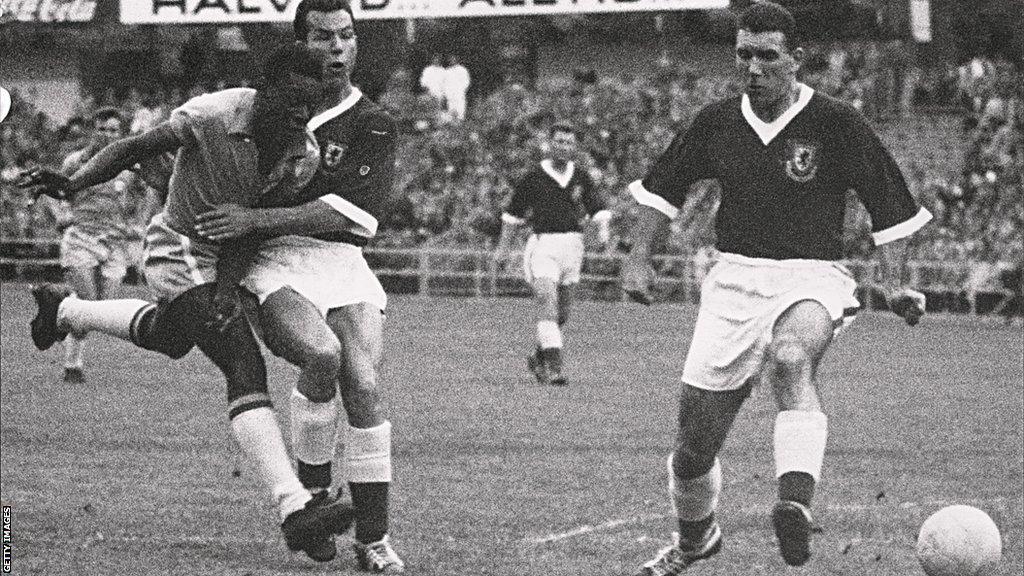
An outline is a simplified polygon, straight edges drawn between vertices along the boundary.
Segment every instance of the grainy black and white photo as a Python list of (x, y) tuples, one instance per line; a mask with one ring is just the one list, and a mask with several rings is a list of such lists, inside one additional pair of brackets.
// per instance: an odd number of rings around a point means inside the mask
[(399, 574), (422, 576), (784, 576), (1007, 576), (1024, 572), (1024, 7), (1020, 0), (0, 0), (0, 495), (4, 574), (55, 576), (265, 576)]

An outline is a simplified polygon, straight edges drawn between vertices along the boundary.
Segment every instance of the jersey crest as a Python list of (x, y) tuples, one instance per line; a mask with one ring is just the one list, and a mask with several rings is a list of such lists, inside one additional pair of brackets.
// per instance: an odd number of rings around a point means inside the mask
[(799, 183), (806, 183), (815, 177), (819, 166), (818, 163), (819, 143), (800, 140), (787, 140), (785, 169), (788, 177)]
[(328, 141), (323, 154), (323, 161), (326, 168), (333, 169), (339, 165), (347, 149), (347, 145), (332, 141)]

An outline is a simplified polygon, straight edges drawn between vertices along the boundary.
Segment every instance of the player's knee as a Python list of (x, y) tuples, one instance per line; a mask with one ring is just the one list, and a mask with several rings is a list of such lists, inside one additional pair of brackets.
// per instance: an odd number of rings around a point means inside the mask
[(770, 349), (772, 368), (777, 374), (784, 376), (803, 372), (809, 365), (811, 358), (805, 346), (797, 338), (780, 338), (773, 343)]

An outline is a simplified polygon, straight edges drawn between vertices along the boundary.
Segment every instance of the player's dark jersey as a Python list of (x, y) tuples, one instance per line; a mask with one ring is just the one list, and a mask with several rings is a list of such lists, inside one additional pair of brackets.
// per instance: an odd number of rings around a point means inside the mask
[(525, 219), (529, 212), (533, 233), (581, 232), (583, 219), (605, 208), (604, 200), (596, 193), (593, 182), (585, 170), (571, 163), (567, 178), (553, 171), (550, 161), (546, 160), (532, 170), (516, 185), (506, 212), (515, 217)]
[(916, 231), (930, 216), (913, 199), (897, 165), (860, 114), (845, 103), (802, 87), (801, 101), (775, 123), (767, 125), (760, 121), (740, 96), (714, 103), (701, 111), (687, 131), (680, 132), (643, 180), (631, 187), (639, 202), (657, 207), (660, 198), (677, 208), (683, 205), (690, 184), (703, 179), (717, 179), (721, 186), (721, 202), (716, 219), (717, 247), (720, 251), (761, 258), (838, 260), (844, 256), (842, 243), (846, 194), (852, 188), (869, 212), (876, 241), (898, 239)]
[(318, 199), (322, 200), (355, 222), (358, 227), (352, 231), (321, 234), (313, 236), (325, 240), (345, 242), (363, 247), (376, 233), (378, 222), (387, 206), (393, 190), (397, 141), (396, 122), (385, 109), (362, 95), (356, 89), (350, 97), (336, 106), (314, 117), (310, 123), (320, 148), (321, 156), (320, 166), (310, 183), (296, 196), (289, 198), (265, 198), (264, 206), (295, 205)]

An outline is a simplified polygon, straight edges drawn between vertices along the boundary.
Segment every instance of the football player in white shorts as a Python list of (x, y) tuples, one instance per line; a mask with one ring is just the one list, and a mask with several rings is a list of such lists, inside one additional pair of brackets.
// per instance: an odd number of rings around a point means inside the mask
[(197, 346), (225, 375), (231, 432), (273, 497), (288, 549), (304, 552), (314, 560), (325, 561), (334, 557), (333, 533), (346, 531), (355, 517), (350, 506), (318, 499), (304, 486), (293, 469), (271, 403), (262, 354), (248, 324), (237, 320), (233, 298), (237, 283), (223, 281), (247, 247), (237, 242), (211, 243), (195, 231), (198, 215), (228, 202), (251, 206), (269, 193), (293, 199), (316, 171), (320, 153), (314, 136), (306, 125), (323, 96), (321, 58), (303, 46), (289, 43), (274, 50), (267, 62), (261, 89), (235, 88), (198, 96), (174, 110), (167, 121), (139, 135), (119, 140), (104, 148), (70, 178), (41, 168), (28, 173), (23, 185), (54, 198), (70, 198), (140, 162), (170, 152), (177, 152), (164, 210), (153, 218), (147, 230), (145, 264), (146, 280), (159, 302), (131, 299), (89, 301), (76, 298), (56, 286), (46, 285), (33, 289), (39, 310), (30, 327), (34, 344), (42, 351), (69, 333), (101, 332), (133, 343), (178, 359)]
[(584, 254), (583, 225), (588, 217), (597, 224), (600, 244), (608, 244), (610, 214), (585, 169), (574, 161), (577, 151), (577, 135), (572, 125), (557, 123), (550, 128), (549, 155), (518, 182), (502, 218), (502, 229), (495, 255), (497, 262), (506, 262), (516, 227), (529, 222), (533, 232), (528, 241), (523, 254), (524, 273), (533, 290), (536, 304), (536, 350), (527, 356), (527, 366), (541, 384), (566, 385), (567, 381), (563, 373), (563, 342), (562, 327), (568, 320), (574, 290), (580, 279)]
[[(54, 214), (59, 229), (63, 229), (60, 247), (60, 261), (66, 281), (79, 299), (100, 300), (117, 297), (129, 263), (131, 236), (145, 224), (137, 221), (132, 208), (146, 192), (131, 172), (124, 171), (108, 181), (79, 191), (70, 201), (61, 201), (46, 197), (44, 207)], [(93, 130), (86, 147), (67, 155), (59, 171), (70, 176), (105, 146), (126, 135), (126, 121), (118, 110), (113, 108), (102, 108), (92, 115)], [(65, 337), (64, 382), (84, 382), (83, 352), (84, 342), (72, 333)]]
[[(304, 0), (297, 6), (294, 24), (295, 38), (321, 55), (331, 94), (307, 125), (315, 133), (321, 152), (319, 170), (299, 196), (317, 209), (290, 208), (296, 199), (264, 198), (258, 210), (226, 205), (200, 216), (200, 233), (217, 242), (243, 236), (274, 237), (261, 243), (253, 265), (240, 283), (259, 300), (259, 323), (269, 350), (300, 368), (300, 376), (291, 398), (293, 440), (299, 478), (308, 489), (326, 497), (334, 481), (332, 466), (339, 443), (342, 448), (343, 476), (350, 490), (356, 517), (353, 549), (357, 565), (366, 572), (400, 574), (406, 565), (394, 550), (389, 534), (391, 466), (391, 423), (383, 415), (378, 373), (382, 353), (384, 312), (387, 296), (363, 256), (362, 249), (375, 234), (393, 188), (397, 134), (394, 119), (382, 108), (367, 98), (351, 82), (357, 49), (352, 10), (347, 0)], [(287, 234), (309, 231), (322, 226), (323, 234), (296, 236)], [(338, 426), (342, 408), (349, 426)]]
[(778, 409), (773, 434), (778, 499), (771, 516), (783, 561), (796, 567), (807, 562), (811, 554), (812, 519), (809, 506), (823, 467), (828, 421), (818, 393), (817, 366), (835, 335), (858, 309), (855, 281), (841, 263), (846, 191), (853, 189), (871, 216), (874, 240), (880, 255), (878, 271), (890, 308), (913, 326), (924, 312), (924, 295), (901, 284), (907, 238), (927, 223), (932, 216), (915, 202), (892, 156), (886, 151), (862, 116), (849, 105), (816, 92), (796, 79), (803, 56), (792, 15), (778, 4), (760, 1), (741, 14), (735, 46), (736, 66), (745, 83), (745, 93), (710, 104), (698, 113), (691, 126), (676, 137), (642, 180), (632, 183), (629, 189), (641, 208), (635, 243), (623, 270), (623, 287), (634, 299), (648, 304), (648, 258), (656, 231), (677, 214), (692, 183), (715, 178), (721, 186), (721, 203), (716, 216), (718, 261), (704, 281), (696, 326), (683, 370), (676, 448), (668, 460), (669, 491), (679, 527), (674, 543), (638, 571), (639, 576), (673, 575), (719, 551), (723, 538), (715, 514), (724, 472), (717, 456), (736, 415), (755, 382), (761, 381), (772, 390)]

